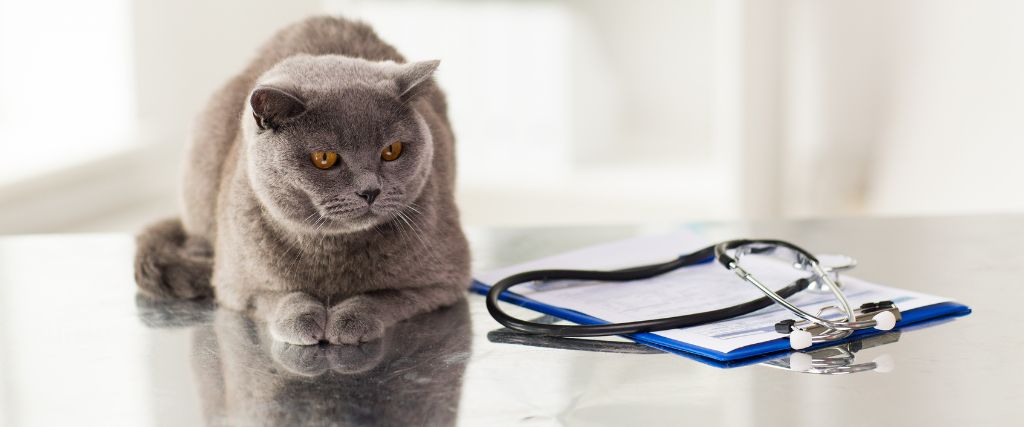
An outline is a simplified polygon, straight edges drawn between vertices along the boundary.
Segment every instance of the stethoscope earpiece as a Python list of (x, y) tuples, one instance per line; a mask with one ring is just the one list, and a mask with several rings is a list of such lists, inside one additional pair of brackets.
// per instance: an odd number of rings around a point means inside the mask
[(804, 349), (810, 347), (813, 342), (813, 337), (811, 333), (807, 331), (799, 329), (794, 329), (789, 335), (790, 343), (791, 347), (796, 350)]
[(888, 311), (882, 311), (872, 317), (872, 318), (876, 323), (874, 327), (876, 329), (886, 331), (890, 330), (894, 328), (896, 323), (896, 317), (892, 312)]

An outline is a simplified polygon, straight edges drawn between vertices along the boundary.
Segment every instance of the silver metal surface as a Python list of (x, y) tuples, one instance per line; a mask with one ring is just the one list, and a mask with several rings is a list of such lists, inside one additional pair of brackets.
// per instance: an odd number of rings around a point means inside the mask
[[(486, 336), (500, 326), (487, 315), (482, 297), (472, 295), (465, 306), (424, 316), (393, 330), (381, 343), (358, 348), (293, 348), (269, 342), (262, 327), (236, 314), (204, 304), (156, 304), (136, 298), (132, 274), (133, 238), (125, 235), (63, 235), (0, 238), (0, 424), (11, 426), (97, 425), (108, 426), (278, 425), (463, 425), (467, 426), (720, 425), (861, 425), (868, 422), (899, 425), (1014, 425), (1024, 418), (1024, 375), (1019, 374), (1024, 335), (1014, 328), (1024, 290), (1017, 281), (1024, 273), (1024, 215), (954, 218), (849, 219), (745, 224), (696, 224), (709, 243), (747, 236), (786, 239), (816, 253), (845, 253), (860, 260), (855, 276), (889, 285), (950, 297), (974, 308), (972, 315), (938, 324), (902, 329), (898, 342), (858, 350), (857, 359), (895, 361), (892, 372), (868, 371), (845, 375), (811, 375), (759, 365), (720, 370), (676, 355), (571, 350), (492, 342)], [(649, 226), (470, 230), (476, 267), (488, 269), (601, 242), (676, 228)], [(526, 319), (537, 316), (526, 310), (514, 313)]]

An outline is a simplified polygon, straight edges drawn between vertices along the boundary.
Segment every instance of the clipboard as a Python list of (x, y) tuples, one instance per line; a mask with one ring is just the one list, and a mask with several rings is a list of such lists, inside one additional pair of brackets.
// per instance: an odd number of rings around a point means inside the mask
[[(721, 368), (741, 366), (770, 359), (792, 351), (788, 339), (780, 334), (777, 338), (740, 346), (733, 349), (723, 350), (712, 348), (682, 339), (675, 339), (659, 333), (643, 333), (624, 336), (635, 342)], [(486, 277), (503, 276), (511, 272), (558, 266), (562, 268), (603, 268), (593, 263), (597, 254), (646, 247), (656, 248), (650, 252), (663, 252), (666, 247), (676, 246), (675, 251), (680, 247), (698, 247), (706, 243), (692, 232), (687, 231), (663, 236), (650, 236), (630, 241), (617, 242), (584, 249), (510, 267), (482, 275)], [(507, 291), (500, 296), (500, 300), (575, 323), (585, 325), (610, 323), (591, 313), (539, 301), (533, 297), (512, 291)], [(901, 310), (902, 318), (896, 325), (896, 329), (940, 319), (964, 316), (971, 313), (971, 309), (963, 304), (946, 299), (936, 303)], [(860, 330), (841, 340), (818, 343), (805, 350), (807, 351), (834, 345), (888, 332), (872, 329)], [(491, 286), (481, 279), (474, 279), (470, 291), (486, 295)], [(571, 263), (576, 259), (587, 259), (591, 264), (585, 266), (571, 265), (559, 265), (560, 260)], [(606, 269), (621, 268), (616, 265), (606, 265)], [(912, 295), (925, 295), (908, 291), (902, 291)], [(902, 302), (894, 300), (898, 307)], [(638, 256), (634, 251), (631, 256)], [(885, 288), (900, 291), (895, 288)]]

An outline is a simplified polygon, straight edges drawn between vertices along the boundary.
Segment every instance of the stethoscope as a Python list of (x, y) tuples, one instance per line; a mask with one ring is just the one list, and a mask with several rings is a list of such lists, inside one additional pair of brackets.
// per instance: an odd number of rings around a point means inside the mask
[[(490, 289), (486, 298), (486, 305), (492, 317), (507, 328), (524, 333), (558, 337), (588, 337), (635, 334), (696, 326), (745, 315), (778, 303), (801, 319), (785, 320), (775, 324), (775, 331), (788, 336), (792, 349), (809, 348), (813, 343), (840, 340), (859, 330), (866, 329), (891, 330), (901, 318), (899, 309), (890, 301), (864, 304), (854, 309), (843, 294), (838, 272), (855, 267), (856, 263), (852, 258), (844, 257), (846, 261), (826, 267), (811, 253), (793, 244), (779, 240), (730, 240), (689, 253), (667, 262), (609, 271), (577, 270), (537, 270), (518, 273), (498, 281)], [(764, 293), (763, 297), (732, 306), (699, 313), (640, 321), (591, 325), (557, 325), (531, 322), (515, 318), (502, 311), (498, 304), (499, 296), (512, 287), (526, 282), (560, 280), (601, 281), (621, 282), (651, 278), (681, 268), (707, 263), (715, 261)], [(751, 255), (770, 256), (787, 262), (795, 268), (809, 273), (808, 277), (801, 278), (778, 290), (773, 290), (741, 266), (742, 258)], [(830, 292), (839, 303), (821, 308), (816, 314), (812, 314), (790, 303), (785, 299), (805, 289), (814, 292)], [(830, 313), (839, 316), (832, 319), (826, 318)]]

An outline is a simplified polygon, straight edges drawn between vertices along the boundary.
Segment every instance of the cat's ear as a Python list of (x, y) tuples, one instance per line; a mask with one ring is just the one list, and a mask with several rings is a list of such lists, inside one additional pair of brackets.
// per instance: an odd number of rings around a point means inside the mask
[(398, 96), (401, 101), (407, 102), (419, 96), (429, 85), (425, 83), (433, 74), (440, 64), (440, 60), (428, 60), (401, 65), (395, 78), (398, 88)]
[(303, 101), (296, 96), (281, 89), (268, 86), (257, 86), (250, 96), (250, 102), (257, 125), (262, 129), (275, 129), (282, 124), (306, 111), (306, 107)]

